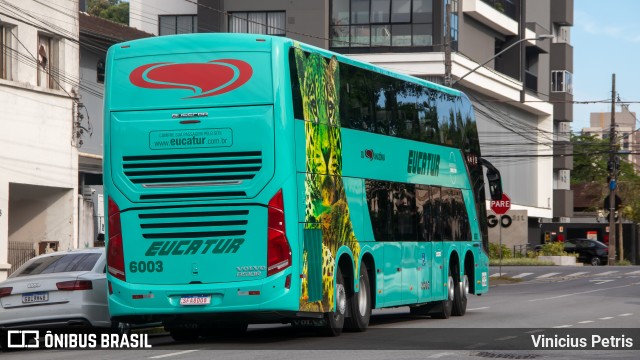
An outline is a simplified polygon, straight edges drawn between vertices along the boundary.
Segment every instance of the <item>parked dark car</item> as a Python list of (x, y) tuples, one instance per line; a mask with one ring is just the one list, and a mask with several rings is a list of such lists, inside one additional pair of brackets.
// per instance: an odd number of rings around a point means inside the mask
[(578, 253), (578, 261), (585, 263), (588, 263), (594, 266), (605, 264), (608, 262), (608, 246), (599, 241), (585, 238), (579, 238), (575, 239), (570, 239), (565, 241), (564, 246), (565, 251), (569, 253)]

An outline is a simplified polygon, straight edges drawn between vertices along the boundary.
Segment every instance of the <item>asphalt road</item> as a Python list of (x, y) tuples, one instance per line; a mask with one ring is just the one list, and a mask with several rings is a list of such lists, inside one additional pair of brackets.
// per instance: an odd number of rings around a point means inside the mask
[[(407, 307), (374, 311), (369, 331), (362, 333), (345, 333), (336, 339), (318, 336), (312, 331), (301, 331), (286, 325), (268, 325), (252, 326), (243, 338), (207, 338), (188, 343), (176, 343), (167, 335), (151, 336), (152, 349), (138, 350), (69, 351), (45, 349), (13, 352), (2, 355), (2, 359), (40, 360), (45, 359), (69, 360), (95, 358), (114, 360), (136, 358), (159, 359), (243, 359), (247, 358), (272, 359), (292, 358), (319, 359), (423, 359), (427, 358), (466, 359), (501, 358), (599, 359), (603, 358), (622, 359), (640, 359), (640, 350), (640, 267), (502, 267), (502, 273), (522, 280), (516, 283), (494, 282), (488, 294), (470, 297), (466, 316), (443, 320), (410, 316)], [(577, 346), (558, 346), (557, 339), (574, 339)], [(612, 336), (616, 338), (605, 347), (602, 342), (592, 343)], [(584, 339), (587, 346), (580, 347), (579, 339)], [(498, 267), (491, 269), (491, 274), (498, 274)]]

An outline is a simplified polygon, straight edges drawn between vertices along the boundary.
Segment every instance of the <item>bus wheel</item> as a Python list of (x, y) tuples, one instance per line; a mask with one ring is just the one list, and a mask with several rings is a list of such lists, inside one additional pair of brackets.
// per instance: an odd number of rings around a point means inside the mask
[(439, 302), (437, 308), (439, 309), (431, 313), (433, 318), (442, 319), (447, 319), (451, 316), (453, 304), (455, 294), (455, 283), (452, 276), (451, 270), (450, 268), (449, 272), (447, 288), (447, 299)]
[(469, 284), (467, 276), (465, 272), (462, 279), (454, 288), (454, 299), (453, 304), (452, 315), (457, 316), (464, 316), (466, 312), (468, 295), (469, 291)]
[(174, 341), (178, 342), (195, 341), (199, 339), (200, 333), (199, 329), (195, 329), (189, 328), (190, 329), (182, 328), (169, 328), (169, 332)]
[(345, 316), (348, 304), (346, 291), (342, 274), (340, 269), (338, 266), (336, 277), (335, 297), (334, 298), (336, 310), (335, 312), (330, 312), (325, 314), (326, 326), (325, 324), (324, 334), (328, 336), (339, 336), (342, 332), (345, 321)]
[(371, 314), (371, 300), (370, 285), (367, 268), (365, 264), (361, 262), (359, 281), (359, 292), (353, 294), (349, 303), (351, 316), (345, 319), (345, 327), (349, 330), (359, 332), (367, 331), (366, 330), (368, 326)]

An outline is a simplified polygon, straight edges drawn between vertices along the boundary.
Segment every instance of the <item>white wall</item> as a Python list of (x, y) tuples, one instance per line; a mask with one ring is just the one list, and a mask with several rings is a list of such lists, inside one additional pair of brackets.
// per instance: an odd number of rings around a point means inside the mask
[[(45, 200), (44, 216), (54, 215), (65, 220), (56, 221), (55, 232), (50, 232), (50, 221), (30, 225), (29, 233), (38, 238), (62, 238), (73, 247), (77, 242), (77, 202), (74, 197), (77, 192), (77, 177), (78, 161), (77, 150), (73, 145), (73, 126), (75, 119), (75, 106), (73, 98), (78, 90), (79, 47), (78, 43), (78, 2), (67, 0), (50, 0), (42, 3), (18, 0), (7, 0), (15, 9), (8, 11), (8, 6), (0, 7), (0, 22), (14, 26), (14, 33), (19, 40), (12, 38), (11, 47), (20, 54), (14, 61), (14, 75), (12, 80), (0, 79), (0, 166), (0, 281), (6, 277), (8, 246), (10, 223), (20, 218), (24, 208), (20, 208), (20, 201), (10, 202), (10, 185), (50, 187), (59, 196), (54, 200)], [(35, 61), (39, 32), (59, 40), (60, 90), (54, 90), (38, 87)]]
[(182, 0), (129, 0), (130, 6), (129, 26), (136, 28), (143, 31), (157, 35), (159, 34), (158, 27), (158, 15), (197, 15), (197, 6), (196, 4)]

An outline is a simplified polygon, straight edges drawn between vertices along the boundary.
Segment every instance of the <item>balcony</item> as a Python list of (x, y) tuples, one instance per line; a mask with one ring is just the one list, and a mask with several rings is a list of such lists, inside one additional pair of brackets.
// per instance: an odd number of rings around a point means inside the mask
[(565, 26), (573, 26), (574, 4), (574, 0), (552, 0), (551, 3), (551, 22), (554, 23)]
[(553, 169), (573, 170), (573, 145), (569, 142), (554, 142), (553, 151)]
[(536, 93), (538, 92), (538, 76), (535, 74), (528, 71), (525, 71), (525, 80), (524, 84), (525, 88), (532, 91)]
[(513, 1), (505, 0), (466, 0), (462, 2), (462, 11), (476, 20), (504, 35), (513, 36), (518, 34), (517, 9)]
[(573, 217), (573, 190), (553, 190), (553, 218), (566, 217)]

